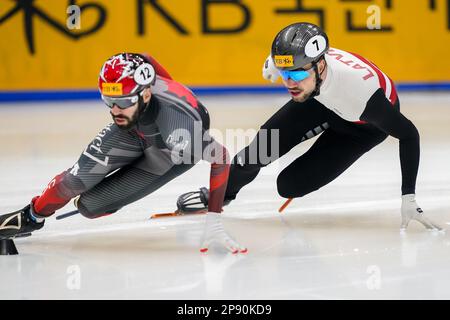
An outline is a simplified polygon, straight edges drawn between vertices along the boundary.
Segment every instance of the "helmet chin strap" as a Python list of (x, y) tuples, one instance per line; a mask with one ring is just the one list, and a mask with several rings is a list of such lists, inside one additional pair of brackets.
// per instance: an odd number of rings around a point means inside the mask
[(317, 62), (314, 62), (313, 65), (314, 70), (315, 74), (316, 83), (314, 91), (311, 93), (309, 98), (312, 98), (316, 96), (320, 95), (320, 87), (322, 83), (322, 80), (319, 73), (318, 69)]
[(320, 95), (320, 88), (322, 84), (323, 80), (322, 81), (321, 76), (325, 69), (325, 66), (321, 73), (319, 73), (318, 68), (318, 61), (319, 63), (321, 59), (320, 58), (317, 62), (313, 62), (313, 67), (315, 74), (316, 83), (314, 91), (312, 92), (308, 98), (309, 99), (313, 98), (316, 96)]
[(144, 103), (143, 98), (140, 93), (139, 95), (138, 93), (138, 106), (136, 112), (136, 117), (133, 118), (131, 126), (132, 127), (136, 125), (137, 128), (139, 128), (139, 121), (141, 117), (144, 113), (148, 106), (150, 102), (150, 100), (148, 103)]
[(148, 104), (144, 103), (143, 98), (141, 94), (139, 94), (138, 97), (138, 118), (137, 116), (138, 120), (145, 111), (148, 105)]
[(141, 94), (142, 93), (138, 94), (138, 112), (137, 119), (141, 119), (140, 118), (145, 112), (150, 104), (151, 99), (146, 103), (145, 103)]

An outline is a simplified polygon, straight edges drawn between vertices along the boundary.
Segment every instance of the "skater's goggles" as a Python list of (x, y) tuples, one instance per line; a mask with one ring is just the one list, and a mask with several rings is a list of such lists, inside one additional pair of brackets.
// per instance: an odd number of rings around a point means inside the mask
[(113, 108), (115, 104), (116, 105), (121, 109), (126, 109), (134, 105), (138, 102), (139, 98), (138, 95), (134, 95), (125, 97), (114, 97), (106, 96), (102, 95), (101, 97), (104, 102), (109, 108)]
[(281, 77), (286, 81), (289, 79), (291, 79), (296, 82), (302, 81), (310, 76), (309, 70), (313, 69), (311, 68), (307, 70), (302, 69), (290, 71), (288, 70), (279, 70)]

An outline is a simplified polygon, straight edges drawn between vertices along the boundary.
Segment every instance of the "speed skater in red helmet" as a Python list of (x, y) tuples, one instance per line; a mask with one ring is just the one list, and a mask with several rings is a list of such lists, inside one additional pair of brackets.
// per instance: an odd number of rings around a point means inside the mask
[(88, 218), (97, 218), (114, 213), (123, 207), (150, 194), (190, 169), (199, 161), (203, 159), (211, 163), (210, 178), (210, 199), (207, 211), (203, 250), (213, 241), (217, 241), (233, 253), (247, 251), (230, 237), (221, 224), (221, 214), (228, 178), (230, 161), (227, 149), (209, 135), (210, 118), (207, 109), (189, 89), (173, 79), (169, 74), (154, 58), (144, 54), (128, 53), (119, 53), (106, 60), (101, 69), (98, 79), (98, 86), (101, 96), (111, 115), (113, 122), (105, 126), (84, 149), (76, 162), (69, 168), (52, 179), (42, 194), (35, 196), (25, 208), (12, 213), (0, 216), (0, 238), (8, 238), (37, 230), (43, 227), (44, 221), (74, 198), (79, 213)]

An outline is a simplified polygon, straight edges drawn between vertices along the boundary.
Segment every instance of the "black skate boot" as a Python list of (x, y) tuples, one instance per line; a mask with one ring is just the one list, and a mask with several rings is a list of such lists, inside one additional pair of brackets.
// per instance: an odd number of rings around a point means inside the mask
[(26, 207), (22, 209), (8, 214), (0, 215), (0, 239), (8, 239), (30, 235), (33, 231), (41, 229), (44, 225), (45, 220), (39, 223), (35, 221), (31, 214), (31, 205), (27, 205)]
[[(186, 213), (194, 213), (200, 211), (208, 210), (209, 190), (203, 186), (199, 191), (188, 192), (180, 195), (177, 201), (177, 207), (179, 212)], [(234, 199), (228, 198), (224, 198), (224, 206), (228, 205)]]

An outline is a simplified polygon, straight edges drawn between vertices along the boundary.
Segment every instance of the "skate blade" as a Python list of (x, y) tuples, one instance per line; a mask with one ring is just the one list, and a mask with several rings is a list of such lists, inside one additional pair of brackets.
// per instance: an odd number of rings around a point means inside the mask
[(181, 214), (174, 212), (170, 213), (162, 213), (154, 214), (149, 218), (152, 219), (163, 218), (168, 217), (172, 217), (181, 215)]
[(14, 238), (22, 238), (29, 237), (33, 234), (29, 232), (30, 233), (26, 233), (20, 234), (15, 236)]
[(28, 237), (32, 235), (32, 233), (28, 232), (29, 233), (24, 233), (11, 236), (5, 237), (0, 237), (0, 240), (4, 240), (22, 238)]
[(150, 218), (151, 219), (165, 218), (172, 217), (187, 215), (198, 214), (206, 214), (207, 212), (207, 210), (202, 210), (190, 212), (181, 212), (177, 210), (174, 212), (153, 214)]
[(288, 198), (279, 209), (278, 212), (281, 213), (285, 210), (285, 209), (290, 203), (293, 199), (294, 198)]

